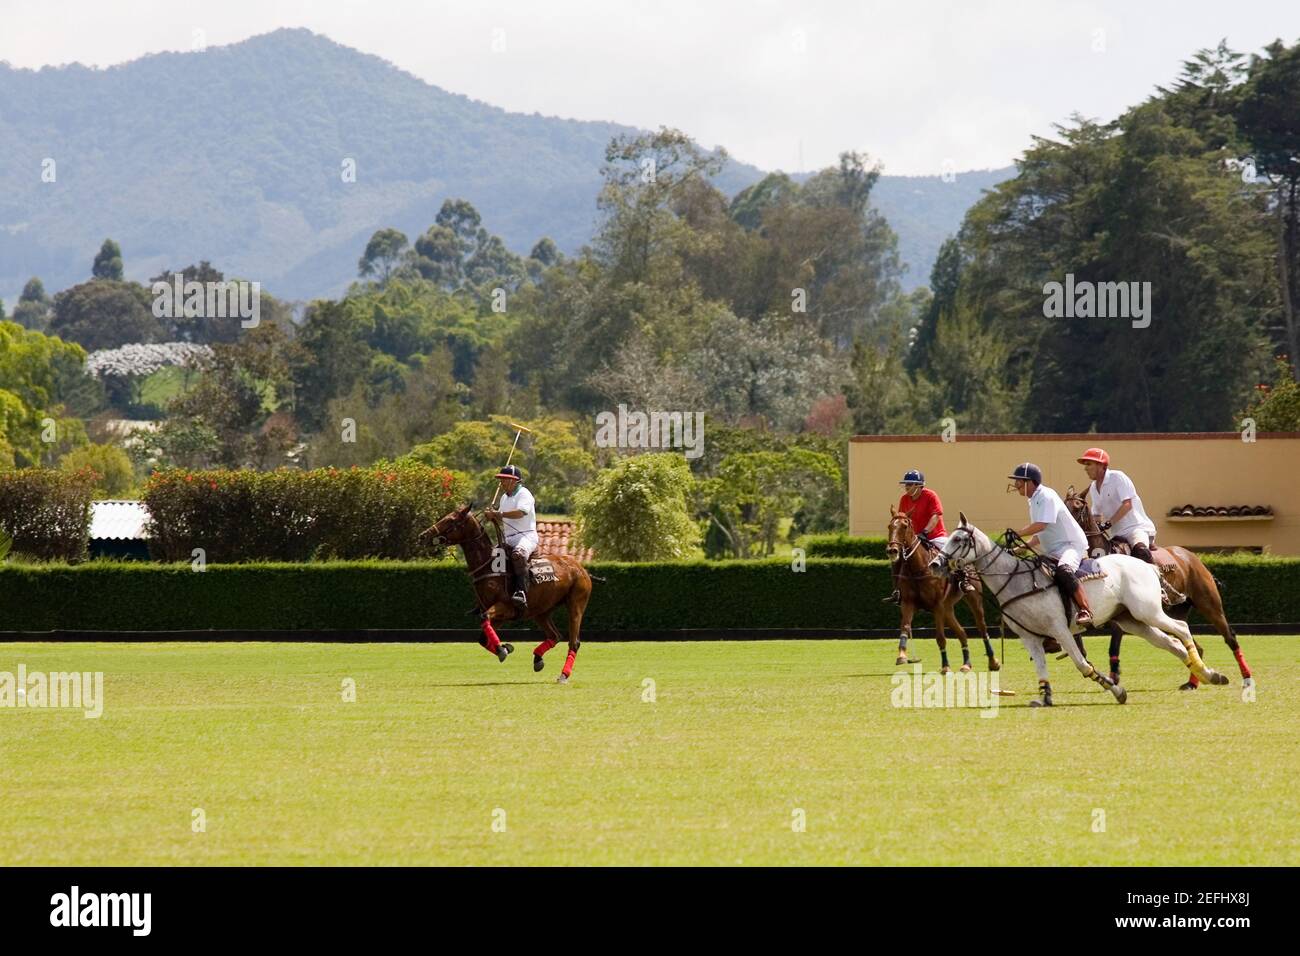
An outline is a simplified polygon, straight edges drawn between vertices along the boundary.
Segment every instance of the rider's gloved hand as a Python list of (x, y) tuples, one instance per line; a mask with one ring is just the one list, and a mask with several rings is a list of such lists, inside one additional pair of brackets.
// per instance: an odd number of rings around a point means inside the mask
[(1107, 521), (1103, 521), (1099, 523), (1099, 530), (1104, 531), (1110, 530), (1112, 526), (1111, 522)]

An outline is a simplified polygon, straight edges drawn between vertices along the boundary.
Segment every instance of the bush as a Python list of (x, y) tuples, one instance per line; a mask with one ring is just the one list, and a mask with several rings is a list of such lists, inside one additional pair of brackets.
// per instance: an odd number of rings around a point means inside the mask
[(683, 558), (699, 544), (699, 530), (689, 513), (688, 500), (694, 483), (688, 463), (681, 455), (670, 453), (638, 455), (622, 459), (613, 466), (600, 472), (592, 483), (575, 495), (577, 528), (581, 542), (607, 558), (650, 561)]
[(193, 549), (203, 548), (207, 561), (226, 563), (261, 560), (302, 561), (317, 558), (353, 559), (367, 557), (406, 559), (432, 554), (432, 544), (419, 534), (458, 504), (461, 490), (450, 472), (416, 463), (380, 463), (370, 468), (258, 471), (248, 470), (190, 471), (177, 469), (155, 473), (147, 483), (143, 497), (150, 514), (150, 550), (153, 557), (166, 561), (190, 561)]
[(99, 476), (89, 469), (67, 472), (49, 469), (33, 468), (0, 472), (0, 529), (11, 538), (13, 552), (43, 560), (77, 562), (86, 558), (90, 529), (90, 506), (94, 485)]
[(129, 494), (134, 484), (134, 472), (130, 458), (123, 449), (114, 445), (92, 444), (76, 448), (64, 455), (58, 464), (61, 470), (67, 472), (88, 470), (96, 473), (95, 498), (123, 498)]
[(886, 538), (854, 536), (841, 533), (833, 534), (810, 535), (804, 538), (802, 544), (808, 557), (845, 558), (861, 558), (886, 559), (886, 549), (888, 542)]

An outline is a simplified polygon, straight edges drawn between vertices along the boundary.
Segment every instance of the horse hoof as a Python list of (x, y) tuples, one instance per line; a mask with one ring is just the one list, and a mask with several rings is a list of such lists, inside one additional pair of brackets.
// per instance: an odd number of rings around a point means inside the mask
[(506, 658), (515, 650), (512, 644), (503, 642), (498, 646), (497, 655), (500, 662), (505, 662)]
[(1110, 684), (1110, 692), (1115, 695), (1115, 702), (1121, 704), (1128, 704), (1128, 692), (1118, 684)]
[(903, 665), (920, 663), (920, 659), (911, 658), (904, 654), (900, 654), (896, 659), (895, 666), (903, 666)]
[(1198, 685), (1190, 681), (1189, 681), (1179, 686), (1180, 691), (1193, 691), (1197, 689)]
[(1108, 676), (1111, 682), (1115, 684), (1120, 684), (1120, 674), (1116, 671), (1111, 671)]
[(947, 674), (951, 673), (951, 668), (947, 665), (943, 665), (941, 668), (941, 674)]
[(556, 679), (556, 684), (569, 684), (569, 679), (568, 675), (562, 674)]
[(533, 668), (534, 672), (540, 672), (544, 667), (544, 661), (542, 657), (538, 655), (534, 655), (533, 664)]
[(1226, 675), (1216, 671), (1210, 671), (1210, 681), (1213, 685), (1222, 686), (1229, 685), (1230, 680)]
[(967, 673), (972, 671), (972, 668), (970, 664), (963, 664), (959, 670), (962, 673)]
[(1032, 708), (1052, 707), (1054, 705), (1050, 697), (1046, 699), (1034, 699), (1030, 700), (1029, 705)]
[(995, 672), (1000, 671), (1001, 665), (996, 657), (989, 657), (988, 671)]

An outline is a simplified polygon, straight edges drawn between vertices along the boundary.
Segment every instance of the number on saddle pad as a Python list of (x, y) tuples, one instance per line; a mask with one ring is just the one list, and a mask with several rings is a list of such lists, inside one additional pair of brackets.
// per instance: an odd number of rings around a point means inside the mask
[(549, 559), (544, 557), (535, 557), (530, 559), (529, 568), (530, 576), (533, 583), (549, 583), (557, 580), (557, 574), (553, 565)]

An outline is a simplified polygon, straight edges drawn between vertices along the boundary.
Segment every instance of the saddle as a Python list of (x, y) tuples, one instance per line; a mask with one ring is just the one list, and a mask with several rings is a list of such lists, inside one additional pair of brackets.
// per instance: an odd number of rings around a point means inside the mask
[(1079, 582), (1098, 579), (1106, 577), (1107, 573), (1100, 565), (1098, 561), (1090, 557), (1081, 559), (1079, 567), (1075, 571), (1075, 577)]
[(549, 557), (543, 556), (530, 557), (528, 568), (530, 580), (532, 584), (555, 582), (558, 578), (558, 574)]

